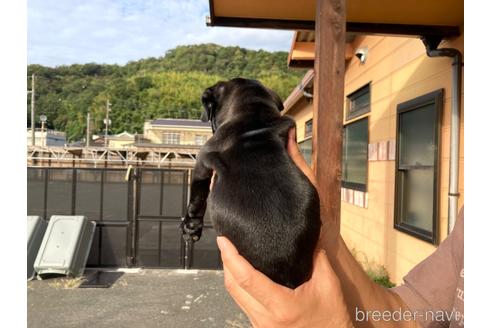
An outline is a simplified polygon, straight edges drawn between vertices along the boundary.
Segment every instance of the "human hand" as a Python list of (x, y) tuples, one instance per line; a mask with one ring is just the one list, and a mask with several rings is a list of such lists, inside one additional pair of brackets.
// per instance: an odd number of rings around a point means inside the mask
[(211, 191), (214, 185), (216, 174), (216, 173), (214, 170), (211, 178), (209, 187), (209, 191)]
[[(339, 246), (340, 240), (341, 238), (339, 232), (338, 224), (336, 221), (332, 220), (330, 216), (326, 215), (326, 209), (322, 198), (320, 198), (320, 211), (322, 223), (319, 241), (318, 243), (319, 247), (329, 250), (329, 255), (332, 256), (336, 254), (336, 250)], [(299, 149), (296, 139), (296, 129), (292, 128), (289, 132), (288, 136), (287, 151), (289, 155), (296, 165), (306, 176), (319, 192), (320, 188), (317, 184), (316, 178), (312, 169), (307, 163)]]
[(231, 296), (248, 317), (254, 328), (294, 327), (325, 328), (335, 327), (340, 328), (353, 327), (341, 290), (340, 283), (331, 266), (324, 251), (318, 250), (314, 256), (313, 271), (311, 279), (294, 290), (275, 283), (262, 273), (253, 268), (238, 252), (232, 243), (226, 237), (218, 237), (217, 242), (220, 250), (224, 268), (224, 280), (225, 286)]
[(316, 180), (313, 170), (311, 168), (305, 160), (302, 154), (299, 149), (296, 139), (296, 129), (292, 128), (289, 132), (288, 136), (287, 151), (289, 155), (299, 169), (306, 175), (313, 185), (317, 187)]

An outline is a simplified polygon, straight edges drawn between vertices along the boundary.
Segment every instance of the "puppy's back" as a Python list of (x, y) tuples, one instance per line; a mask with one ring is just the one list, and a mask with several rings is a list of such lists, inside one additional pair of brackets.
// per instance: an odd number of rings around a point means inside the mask
[(310, 278), (312, 267), (312, 257), (319, 235), (320, 228), (319, 199), (316, 189), (292, 161), (285, 149), (285, 137), (280, 136), (275, 126), (257, 133), (253, 131), (233, 144), (229, 149), (221, 154), (221, 158), (227, 168), (225, 172), (218, 172), (214, 187), (210, 195), (211, 217), (218, 234), (228, 237), (247, 260), (256, 268), (276, 282), (291, 288), (295, 288)]

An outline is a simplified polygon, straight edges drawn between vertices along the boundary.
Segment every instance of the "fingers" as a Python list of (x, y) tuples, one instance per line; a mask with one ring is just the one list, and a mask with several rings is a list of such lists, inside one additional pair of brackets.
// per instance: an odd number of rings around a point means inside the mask
[(263, 274), (252, 267), (238, 252), (232, 243), (226, 237), (218, 237), (217, 241), (219, 248), (221, 251), (221, 255), (224, 266), (229, 272), (231, 277), (239, 287), (254, 298), (258, 302), (267, 308), (276, 303), (276, 301), (284, 296), (288, 297), (293, 292), (289, 288), (276, 284)]
[(288, 141), (287, 146), (287, 150), (289, 154), (297, 165), (299, 161), (300, 162), (304, 161), (302, 154), (299, 150), (298, 145), (296, 141), (296, 132), (295, 128), (291, 128), (293, 129), (289, 130)]
[(214, 170), (212, 175), (210, 184), (209, 189), (211, 191), (214, 185), (216, 173)]
[(314, 257), (313, 270), (312, 279), (317, 280), (315, 279), (320, 279), (325, 280), (328, 278), (337, 277), (330, 263), (324, 250), (321, 249), (316, 251)]
[(297, 143), (296, 131), (296, 127), (294, 127), (290, 129), (289, 132), (288, 137), (290, 142), (291, 140), (296, 143)]
[(312, 184), (316, 186), (316, 179), (313, 172), (311, 168), (307, 163), (299, 149), (298, 145), (296, 141), (296, 131), (294, 127), (289, 131), (289, 135), (287, 147), (287, 152), (294, 162), (308, 178)]
[(330, 263), (324, 250), (317, 250), (314, 256), (312, 277), (308, 283), (306, 288), (313, 288), (317, 290), (322, 294), (339, 295), (336, 293), (341, 293), (340, 282)]
[(260, 313), (264, 313), (265, 311), (264, 307), (250, 295), (240, 288), (238, 284), (236, 283), (229, 270), (224, 265), (224, 284), (227, 290), (231, 296), (244, 313), (247, 315), (253, 326), (257, 326), (254, 318)]

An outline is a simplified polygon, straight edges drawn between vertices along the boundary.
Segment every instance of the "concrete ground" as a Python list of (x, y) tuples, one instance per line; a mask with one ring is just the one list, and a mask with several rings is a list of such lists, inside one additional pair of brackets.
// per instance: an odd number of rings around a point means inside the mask
[(82, 279), (54, 278), (40, 281), (36, 280), (27, 283), (27, 303), (28, 327), (33, 328), (108, 327), (128, 327), (135, 328), (168, 327), (172, 328), (191, 327), (251, 327), (248, 320), (226, 291), (223, 284), (223, 271), (189, 270), (136, 269), (128, 270), (124, 273), (107, 272), (101, 273), (101, 280), (114, 283), (108, 288), (79, 288)]

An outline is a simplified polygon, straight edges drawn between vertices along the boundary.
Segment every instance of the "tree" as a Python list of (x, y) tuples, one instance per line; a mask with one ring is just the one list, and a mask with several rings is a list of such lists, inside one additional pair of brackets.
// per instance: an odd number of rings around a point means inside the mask
[[(110, 114), (112, 122), (111, 133), (119, 133), (125, 131), (133, 133), (141, 133), (145, 119), (164, 118), (199, 118), (202, 110), (201, 97), (203, 90), (219, 81), (239, 77), (258, 79), (285, 99), (299, 82), (304, 73), (303, 71), (289, 71), (287, 67), (287, 53), (248, 50), (238, 47), (224, 47), (213, 44), (199, 44), (201, 45), (180, 46), (166, 52), (165, 56), (148, 58), (130, 62), (123, 66), (92, 63), (53, 67), (34, 65), (28, 65), (28, 79), (32, 73), (36, 73), (36, 112), (48, 115), (48, 127), (66, 132), (70, 142), (85, 137), (86, 116), (89, 111), (93, 119), (93, 132), (103, 132), (107, 98), (112, 102), (112, 110)], [(30, 120), (30, 97), (28, 97), (27, 122)]]

